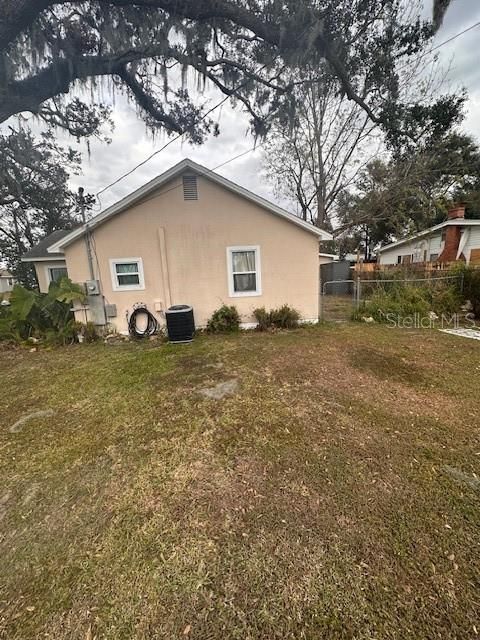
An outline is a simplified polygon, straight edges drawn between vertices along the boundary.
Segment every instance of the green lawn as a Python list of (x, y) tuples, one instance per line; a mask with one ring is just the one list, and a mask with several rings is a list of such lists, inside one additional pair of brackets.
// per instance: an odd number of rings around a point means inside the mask
[[(78, 346), (37, 352), (0, 350), (1, 425), (0, 436), (0, 638), (10, 640), (49, 639), (112, 640), (193, 638), (200, 640), (265, 640), (347, 638), (358, 640), (394, 638), (477, 638), (480, 633), (480, 343), (431, 331), (394, 330), (378, 326), (340, 324), (280, 333), (197, 338), (192, 345), (172, 346), (157, 343)], [(222, 400), (205, 399), (198, 390), (233, 378), (239, 381), (238, 393)], [(51, 409), (53, 416), (33, 418), (11, 433), (10, 426), (28, 413)]]

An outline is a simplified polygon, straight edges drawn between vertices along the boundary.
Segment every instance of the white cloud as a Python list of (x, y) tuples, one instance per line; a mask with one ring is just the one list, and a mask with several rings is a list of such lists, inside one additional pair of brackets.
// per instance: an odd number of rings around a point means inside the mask
[[(83, 175), (72, 177), (72, 183), (75, 188), (81, 185), (89, 192), (96, 193), (144, 160), (168, 141), (168, 137), (159, 135), (155, 140), (148, 134), (143, 123), (137, 115), (133, 106), (123, 97), (117, 95), (114, 106), (115, 128), (110, 145), (93, 141), (89, 156), (84, 143), (79, 144), (84, 156)], [(175, 142), (133, 173), (105, 192), (101, 197), (102, 208), (109, 205), (164, 171), (183, 158), (189, 157), (209, 168), (213, 168), (251, 148), (255, 142), (250, 134), (248, 118), (239, 108), (235, 109), (227, 102), (211, 116), (217, 118), (222, 132), (217, 138), (209, 137), (203, 145), (197, 147), (181, 141)], [(440, 61), (446, 66), (452, 63), (449, 81), (451, 89), (466, 86), (470, 96), (467, 115), (463, 129), (480, 139), (480, 66), (478, 62), (478, 40), (480, 31), (479, 27), (438, 50)], [(218, 169), (219, 173), (272, 200), (278, 201), (271, 184), (266, 181), (261, 160), (262, 150), (260, 148)], [(454, 0), (448, 11), (443, 25), (436, 37), (435, 42), (440, 43), (480, 19), (480, 4), (475, 0)], [(219, 92), (207, 90), (203, 97), (211, 106), (221, 98)], [(432, 0), (424, 0), (425, 15), (430, 17)], [(195, 92), (195, 79), (191, 76), (189, 84), (191, 93)], [(63, 136), (62, 142), (75, 146), (75, 142)], [(108, 90), (103, 98), (108, 100)]]

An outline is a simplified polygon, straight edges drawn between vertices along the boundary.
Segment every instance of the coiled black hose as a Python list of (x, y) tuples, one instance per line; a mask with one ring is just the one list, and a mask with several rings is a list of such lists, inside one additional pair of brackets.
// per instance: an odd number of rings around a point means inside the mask
[[(139, 306), (133, 309), (128, 322), (128, 328), (130, 336), (138, 339), (154, 335), (158, 329), (158, 323), (154, 315), (144, 306)], [(144, 315), (148, 318), (144, 330), (139, 329), (137, 322), (138, 317)]]

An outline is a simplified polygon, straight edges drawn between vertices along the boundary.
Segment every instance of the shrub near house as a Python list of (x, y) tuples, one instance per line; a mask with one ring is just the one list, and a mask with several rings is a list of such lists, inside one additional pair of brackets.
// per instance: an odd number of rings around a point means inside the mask
[(371, 317), (377, 322), (388, 322), (408, 318), (427, 318), (432, 312), (437, 315), (452, 316), (459, 311), (463, 298), (462, 294), (457, 284), (436, 286), (402, 282), (398, 281), (378, 288), (353, 313), (353, 320), (361, 320), (365, 317)]
[(0, 307), (0, 340), (15, 342), (19, 343), (31, 339), (64, 344), (75, 340), (79, 328), (74, 319), (71, 309), (73, 300), (82, 300), (85, 295), (81, 287), (73, 283), (67, 278), (63, 278), (58, 282), (52, 283), (49, 288), (48, 293), (42, 294), (37, 291), (27, 289), (19, 285), (14, 286), (10, 299), (10, 305)]

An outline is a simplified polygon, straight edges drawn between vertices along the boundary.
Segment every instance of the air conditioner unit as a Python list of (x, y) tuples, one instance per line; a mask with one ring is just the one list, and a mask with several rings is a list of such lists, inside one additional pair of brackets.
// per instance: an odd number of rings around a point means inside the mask
[(168, 337), (170, 342), (178, 343), (181, 342), (191, 342), (193, 339), (195, 331), (195, 327), (193, 311), (192, 307), (188, 305), (174, 305), (165, 312)]

